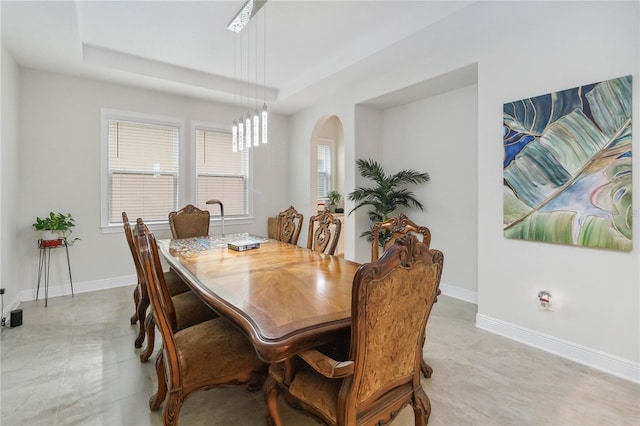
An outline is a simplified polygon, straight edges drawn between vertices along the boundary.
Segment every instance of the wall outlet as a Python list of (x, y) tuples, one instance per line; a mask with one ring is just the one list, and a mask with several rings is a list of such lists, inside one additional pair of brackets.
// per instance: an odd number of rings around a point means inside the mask
[(1, 319), (1, 326), (5, 326), (6, 324), (6, 319), (7, 318), (3, 317)]

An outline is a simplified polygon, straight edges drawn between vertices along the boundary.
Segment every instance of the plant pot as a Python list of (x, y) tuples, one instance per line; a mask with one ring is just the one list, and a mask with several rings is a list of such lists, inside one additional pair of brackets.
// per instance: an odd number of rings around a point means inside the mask
[(46, 241), (52, 241), (57, 240), (60, 238), (59, 233), (58, 231), (50, 230), (45, 230), (41, 231), (41, 240)]

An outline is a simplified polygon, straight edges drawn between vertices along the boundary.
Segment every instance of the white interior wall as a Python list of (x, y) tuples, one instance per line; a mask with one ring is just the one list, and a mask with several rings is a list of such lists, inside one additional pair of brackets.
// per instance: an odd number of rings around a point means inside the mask
[(424, 206), (425, 210), (400, 208), (397, 212), (403, 212), (416, 223), (430, 227), (432, 234), (431, 246), (446, 253), (441, 286), (446, 295), (454, 291), (465, 300), (477, 302), (477, 145), (477, 84), (393, 108), (384, 111), (383, 132), (384, 137), (383, 160), (386, 174), (392, 174), (407, 168), (429, 173), (431, 180), (427, 183), (406, 186)]
[[(356, 159), (371, 159), (377, 161), (384, 166), (383, 149), (383, 111), (369, 106), (361, 105), (355, 105), (355, 130), (354, 139), (355, 147), (354, 151), (355, 157), (346, 164), (353, 168), (352, 172), (355, 176), (354, 184), (351, 188), (372, 186), (371, 180), (362, 177), (356, 167)], [(355, 231), (351, 233), (354, 252), (349, 258), (361, 263), (371, 261), (371, 243), (365, 238), (359, 236), (364, 232), (371, 229), (371, 223), (368, 215), (369, 207), (362, 207), (352, 213)], [(347, 214), (352, 211), (355, 203), (351, 201), (345, 210)], [(345, 239), (346, 247), (349, 247), (349, 241)], [(348, 185), (345, 191), (352, 192)]]
[[(369, 111), (362, 115), (360, 103), (473, 63), (478, 64), (477, 252), (478, 326), (636, 381), (640, 381), (640, 264), (638, 244), (638, 226), (634, 228), (635, 249), (629, 253), (503, 239), (502, 224), (502, 106), (506, 102), (630, 74), (634, 77), (634, 105), (638, 105), (640, 22), (637, 2), (533, 2), (479, 2), (393, 46), (396, 59), (383, 71), (353, 85), (351, 90), (331, 99), (318, 100), (320, 105), (291, 117), (292, 135), (300, 141), (309, 136), (318, 117), (355, 105), (355, 116), (337, 114), (345, 127), (345, 150), (347, 167), (358, 158), (382, 158), (381, 142), (375, 138), (375, 128), (382, 132), (381, 117)], [(358, 227), (352, 226), (345, 239), (345, 257), (360, 261), (367, 260), (369, 247), (360, 241)], [(544, 288), (554, 294), (555, 311), (540, 311), (536, 304), (537, 291)], [(292, 171), (301, 176), (309, 173), (294, 164), (307, 164), (306, 157), (298, 157), (303, 148), (291, 153)], [(360, 184), (358, 174), (347, 171), (345, 192)], [(385, 141), (385, 149), (407, 152), (405, 141)], [(638, 114), (634, 114), (633, 125), (638, 130)], [(637, 148), (638, 132), (634, 132), (633, 143)], [(380, 63), (375, 55), (365, 61)], [(633, 159), (634, 168), (638, 167), (638, 156)], [(632, 179), (638, 188), (638, 173)], [(636, 204), (633, 217), (639, 217)]]
[[(107, 286), (124, 280), (123, 284), (135, 282), (133, 266), (123, 233), (103, 233), (100, 227), (100, 109), (106, 108), (181, 118), (185, 120), (185, 142), (190, 140), (191, 120), (227, 127), (241, 111), (232, 107), (194, 99), (32, 70), (24, 68), (21, 72), (20, 107), (21, 124), (19, 131), (20, 150), (19, 193), (18, 202), (20, 217), (17, 228), (17, 241), (13, 241), (19, 263), (20, 289), (25, 290), (34, 289), (37, 278), (37, 251), (35, 243), (36, 235), (30, 226), (36, 216), (41, 216), (51, 211), (71, 212), (77, 221), (73, 236), (82, 238), (70, 249), (71, 263), (76, 292), (91, 287)], [(286, 177), (288, 160), (287, 147), (287, 118), (271, 113), (270, 118), (270, 144), (253, 150), (253, 193), (255, 221), (251, 224), (236, 225), (230, 220), (225, 221), (225, 232), (249, 232), (266, 235), (268, 214), (287, 202)], [(68, 278), (62, 253), (52, 255), (51, 285), (68, 287)], [(159, 238), (169, 237), (168, 227), (158, 233)]]
[(1, 131), (0, 154), (0, 192), (2, 199), (0, 203), (0, 287), (5, 288), (5, 314), (15, 307), (12, 301), (17, 296), (19, 289), (17, 270), (17, 254), (15, 250), (16, 238), (19, 220), (21, 213), (18, 207), (18, 130), (19, 118), (18, 114), (19, 98), (19, 69), (9, 52), (2, 45), (1, 49), (1, 85), (0, 89), (2, 105), (0, 123)]
[[(637, 2), (564, 2), (536, 4), (538, 3), (487, 5), (486, 23), (479, 34), (484, 47), (479, 54), (479, 182), (478, 324), (482, 327), (540, 346), (588, 364), (602, 366), (617, 374), (640, 382), (639, 248), (640, 235), (637, 224), (633, 232), (634, 248), (632, 252), (620, 252), (504, 239), (502, 232), (502, 196), (501, 191), (503, 151), (500, 143), (502, 136), (502, 105), (507, 102), (631, 74), (634, 80), (634, 105), (638, 105), (639, 94), (640, 44), (639, 6)], [(542, 311), (537, 307), (536, 294), (543, 289), (553, 293), (554, 311)], [(521, 22), (517, 18), (526, 16), (527, 22), (535, 22), (535, 32), (523, 35)], [(639, 129), (637, 110), (633, 118), (633, 129)], [(638, 148), (639, 133), (634, 131), (633, 147)], [(634, 173), (633, 186), (638, 189), (638, 174)], [(635, 196), (634, 217), (638, 218), (638, 204)], [(633, 167), (638, 170), (638, 156), (633, 157)]]

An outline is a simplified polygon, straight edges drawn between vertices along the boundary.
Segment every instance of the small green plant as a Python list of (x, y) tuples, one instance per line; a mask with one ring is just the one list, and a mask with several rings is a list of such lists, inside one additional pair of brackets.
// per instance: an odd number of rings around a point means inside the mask
[[(58, 213), (50, 212), (49, 216), (45, 216), (44, 218), (37, 217), (36, 222), (32, 224), (33, 228), (37, 231), (56, 231), (66, 239), (72, 232), (71, 228), (75, 226), (75, 220), (69, 212), (66, 216), (58, 211)], [(73, 241), (79, 240), (79, 238), (75, 238)]]
[(327, 194), (330, 206), (331, 205), (337, 205), (340, 201), (342, 197), (340, 193), (334, 190), (332, 191), (331, 191)]

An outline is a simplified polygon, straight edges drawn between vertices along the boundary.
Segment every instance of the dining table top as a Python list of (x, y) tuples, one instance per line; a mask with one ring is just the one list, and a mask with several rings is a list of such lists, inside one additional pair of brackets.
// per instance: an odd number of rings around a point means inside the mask
[[(342, 330), (350, 326), (352, 280), (360, 264), (339, 257), (323, 254), (302, 247), (248, 234), (232, 234), (223, 236), (208, 236), (185, 239), (163, 240), (158, 241), (159, 249), (169, 264), (210, 307), (239, 326), (249, 336), (259, 356), (266, 362), (276, 362), (281, 361), (302, 350), (314, 347), (326, 341), (332, 332)], [(242, 251), (236, 251), (228, 247), (227, 243), (259, 243), (259, 248)]]

